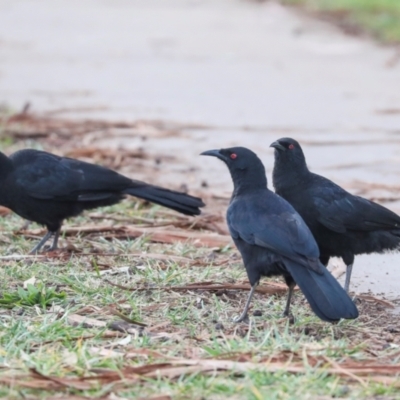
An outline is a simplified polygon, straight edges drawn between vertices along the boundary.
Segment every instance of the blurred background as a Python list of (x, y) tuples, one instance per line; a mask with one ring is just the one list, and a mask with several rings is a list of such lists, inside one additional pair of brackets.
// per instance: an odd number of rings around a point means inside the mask
[[(396, 0), (298, 0), (270, 1), (230, 0), (57, 0), (0, 0), (0, 54), (1, 150), (8, 153), (22, 147), (35, 147), (104, 164), (136, 178), (222, 199), (219, 212), (223, 213), (231, 188), (230, 178), (222, 164), (197, 156), (206, 149), (241, 145), (254, 149), (264, 162), (269, 176), (273, 165), (273, 153), (268, 144), (281, 137), (293, 137), (302, 143), (310, 169), (332, 179), (352, 192), (373, 199), (400, 213), (400, 46), (400, 3)], [(400, 258), (391, 256), (358, 257), (355, 274), (365, 274), (365, 268), (372, 270), (363, 289), (392, 290), (393, 275), (381, 285), (374, 274), (377, 262), (394, 266)]]

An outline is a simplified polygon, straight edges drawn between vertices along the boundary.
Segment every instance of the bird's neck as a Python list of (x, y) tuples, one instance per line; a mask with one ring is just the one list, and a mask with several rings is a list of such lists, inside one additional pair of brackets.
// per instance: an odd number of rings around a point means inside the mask
[(273, 185), (275, 189), (278, 193), (283, 190), (305, 185), (309, 179), (310, 173), (306, 165), (302, 165), (290, 167), (286, 165), (281, 165), (281, 163), (275, 163), (272, 175), (273, 177)]
[(234, 177), (233, 181), (234, 185), (234, 189), (232, 197), (236, 197), (239, 195), (246, 194), (260, 190), (265, 190), (267, 187), (267, 180), (264, 172), (259, 174), (245, 174)]

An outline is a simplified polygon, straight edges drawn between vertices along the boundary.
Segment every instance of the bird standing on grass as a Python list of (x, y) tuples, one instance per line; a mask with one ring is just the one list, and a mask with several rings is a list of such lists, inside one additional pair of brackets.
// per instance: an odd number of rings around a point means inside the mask
[(398, 249), (400, 242), (400, 216), (380, 205), (361, 197), (352, 195), (331, 181), (308, 170), (303, 152), (298, 142), (290, 138), (282, 138), (272, 143), (271, 147), (275, 147), (275, 163), (273, 171), (273, 184), (277, 193), (289, 202), (302, 217), (310, 229), (319, 247), (321, 261), (326, 267), (331, 256), (341, 257), (346, 265), (345, 291), (349, 291), (350, 281), (355, 254), (372, 253)]
[(200, 198), (148, 184), (144, 182), (133, 180), (104, 167), (69, 158), (57, 156), (48, 152), (26, 149), (14, 153), (8, 157), (0, 152), (0, 205), (7, 207), (23, 218), (46, 226), (48, 231), (41, 241), (34, 247), (31, 253), (38, 252), (49, 238), (55, 236), (50, 250), (56, 249), (61, 226), (64, 219), (78, 215), (85, 210), (118, 203), (127, 195), (135, 196), (166, 207), (187, 215), (200, 215), (200, 208), (205, 205)]
[(293, 289), (297, 283), (316, 314), (321, 320), (332, 322), (344, 318), (350, 319), (358, 317), (357, 308), (336, 280), (320, 262), (318, 247), (310, 231), (302, 219), (289, 203), (268, 189), (264, 166), (255, 153), (243, 147), (235, 147), (226, 149), (205, 151), (201, 155), (214, 156), (223, 161), (229, 169), (234, 184), (234, 188), (227, 214), (227, 220), (230, 233), (242, 257), (251, 286), (251, 290), (242, 315), (235, 321), (240, 322), (246, 318), (253, 293), (262, 276), (283, 275), (289, 290), (284, 315), (288, 316)]

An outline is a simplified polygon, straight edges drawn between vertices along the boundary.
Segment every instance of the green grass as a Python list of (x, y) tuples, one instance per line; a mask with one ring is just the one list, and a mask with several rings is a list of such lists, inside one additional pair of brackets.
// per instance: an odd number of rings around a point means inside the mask
[[(365, 386), (351, 379), (326, 372), (328, 365), (321, 356), (340, 364), (349, 360), (360, 362), (371, 358), (371, 345), (364, 333), (372, 334), (375, 340), (382, 340), (376, 326), (370, 326), (370, 321), (341, 321), (337, 326), (321, 322), (310, 310), (300, 293), (296, 293), (292, 311), (296, 318), (292, 325), (281, 316), (285, 303), (284, 297), (256, 294), (252, 307), (263, 311), (262, 317), (251, 317), (251, 324), (233, 324), (232, 319), (243, 306), (247, 293), (231, 290), (215, 293), (206, 290), (173, 292), (153, 288), (161, 286), (180, 286), (195, 282), (233, 283), (239, 281), (246, 282), (246, 275), (234, 249), (229, 248), (219, 251), (183, 243), (161, 245), (142, 238), (105, 240), (100, 234), (62, 238), (61, 246), (72, 243), (84, 253), (59, 253), (47, 258), (31, 258), (19, 260), (3, 260), (0, 272), (0, 298), (13, 299), (0, 308), (0, 383), (8, 376), (15, 376), (13, 383), (0, 385), (0, 397), (9, 398), (33, 397), (42, 398), (57, 394), (107, 398), (112, 393), (123, 398), (139, 398), (168, 395), (175, 399), (266, 399), (362, 398), (377, 396), (394, 396), (400, 394), (392, 384), (365, 381)], [(259, 368), (241, 372), (218, 370), (206, 373), (187, 370), (171, 378), (162, 374), (125, 384), (123, 380), (115, 384), (100, 380), (90, 389), (81, 389), (66, 385), (52, 390), (53, 379), (95, 376), (115, 371), (129, 377), (129, 368), (170, 361), (172, 356), (181, 360), (201, 359), (218, 360), (223, 359), (244, 361), (257, 364)], [(24, 223), (19, 217), (12, 214), (0, 219), (0, 254), (26, 254), (36, 241), (30, 237), (12, 233)], [(109, 219), (125, 217), (154, 217), (161, 223), (164, 217), (159, 206), (147, 209), (133, 207), (133, 201), (126, 201), (121, 204), (101, 210)], [(173, 260), (161, 260), (144, 255), (140, 258), (130, 254), (139, 252), (185, 257), (199, 262), (201, 266), (189, 266)], [(386, 347), (379, 344), (378, 358), (385, 363), (398, 363), (396, 345)], [(303, 369), (299, 373), (288, 372), (284, 366), (273, 373), (264, 366), (281, 359), (285, 366), (298, 365)], [(92, 220), (88, 213), (69, 222), (74, 225), (103, 224), (108, 221)], [(73, 322), (76, 314), (104, 324), (99, 326)], [(145, 329), (123, 321), (113, 310), (133, 320), (148, 324)], [(25, 387), (27, 382), (48, 382), (48, 390)], [(107, 283), (106, 279), (118, 285), (149, 289), (140, 291), (126, 291)], [(126, 333), (111, 329), (115, 322), (125, 323)], [(127, 356), (141, 351), (153, 351), (159, 355)], [(37, 281), (23, 289), (23, 283), (33, 277)], [(30, 371), (37, 371), (50, 380), (41, 380)], [(210, 253), (214, 253), (213, 262), (209, 262)], [(31, 374), (28, 379), (21, 374)]]
[(386, 42), (393, 43), (400, 43), (400, 2), (397, 0), (283, 0), (284, 3), (304, 6), (308, 10), (326, 13), (332, 16), (341, 24), (358, 27), (380, 39)]
[(56, 293), (54, 288), (45, 287), (42, 283), (36, 286), (28, 283), (25, 288), (20, 286), (13, 292), (5, 292), (1, 298), (0, 296), (0, 306), (12, 308), (19, 305), (23, 306), (28, 306), (39, 305), (44, 308), (52, 304), (57, 300), (64, 299), (65, 297), (65, 293)]

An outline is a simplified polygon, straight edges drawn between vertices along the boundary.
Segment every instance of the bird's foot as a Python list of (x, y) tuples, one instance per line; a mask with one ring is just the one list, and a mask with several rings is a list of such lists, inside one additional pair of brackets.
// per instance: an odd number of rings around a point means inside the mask
[(30, 251), (29, 254), (30, 255), (35, 255), (41, 253), (47, 253), (59, 250), (62, 250), (56, 246), (50, 245), (52, 246), (42, 246), (38, 248), (37, 247), (37, 246)]
[[(49, 231), (46, 234), (39, 242), (30, 252), (29, 254), (37, 254), (46, 243), (51, 237), (53, 234), (53, 232)], [(57, 245), (56, 241), (55, 244)], [(54, 242), (53, 245), (54, 247)]]
[(288, 318), (289, 324), (293, 324), (295, 323), (295, 319), (292, 313), (290, 313), (285, 310), (283, 313), (283, 317)]
[(357, 299), (357, 294), (356, 292), (350, 293), (349, 289), (350, 288), (346, 287), (344, 289), (349, 297), (351, 298), (354, 303)]
[(57, 247), (59, 246), (50, 245), (52, 246), (45, 246), (43, 250), (45, 252), (50, 252), (58, 250), (61, 250)]
[(245, 323), (249, 323), (249, 321), (248, 314), (246, 313), (244, 314), (243, 314), (239, 316), (233, 318), (232, 321), (236, 323), (245, 322)]
[(356, 303), (357, 300), (359, 303), (359, 298), (358, 298), (356, 293), (353, 293), (352, 296), (349, 292), (348, 294), (350, 298), (351, 298), (354, 303)]

